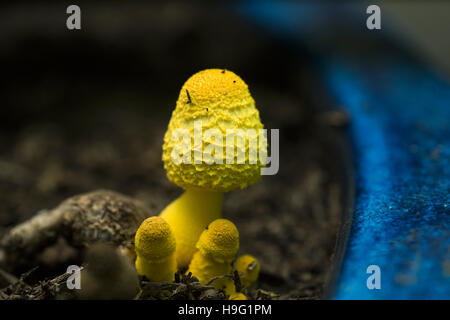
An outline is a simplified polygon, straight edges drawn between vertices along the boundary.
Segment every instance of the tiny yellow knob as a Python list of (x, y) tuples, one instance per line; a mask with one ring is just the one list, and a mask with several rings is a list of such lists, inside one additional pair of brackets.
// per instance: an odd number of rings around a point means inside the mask
[(236, 293), (234, 293), (229, 296), (229, 300), (248, 300), (246, 296), (242, 293), (238, 292)]
[(251, 287), (257, 280), (259, 275), (260, 269), (260, 265), (257, 259), (249, 254), (246, 254), (239, 257), (238, 258), (235, 263), (235, 268), (239, 273), (247, 287)]

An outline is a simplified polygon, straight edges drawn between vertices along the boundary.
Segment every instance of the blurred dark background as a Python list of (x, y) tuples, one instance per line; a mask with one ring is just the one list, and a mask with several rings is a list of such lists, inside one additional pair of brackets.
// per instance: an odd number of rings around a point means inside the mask
[[(307, 67), (306, 59), (300, 51), (292, 49), (288, 43), (269, 37), (248, 23), (228, 6), (192, 6), (181, 3), (157, 4), (128, 3), (94, 4), (81, 2), (82, 14), (82, 31), (69, 31), (66, 27), (66, 4), (22, 4), (7, 6), (3, 11), (0, 60), (2, 65), (1, 105), (0, 113), (1, 147), (0, 178), (7, 182), (1, 194), (11, 200), (15, 199), (15, 191), (19, 193), (15, 203), (3, 208), (0, 218), (1, 225), (7, 226), (20, 222), (21, 216), (55, 204), (55, 196), (59, 201), (72, 194), (95, 188), (112, 188), (133, 194), (141, 186), (165, 178), (160, 159), (162, 138), (182, 85), (189, 76), (200, 70), (213, 67), (226, 68), (239, 74), (249, 85), (267, 127), (277, 127), (276, 118), (296, 126), (305, 112), (302, 83), (306, 77), (300, 73)], [(151, 171), (156, 164), (159, 170), (155, 173)], [(22, 193), (28, 187), (25, 200)]]

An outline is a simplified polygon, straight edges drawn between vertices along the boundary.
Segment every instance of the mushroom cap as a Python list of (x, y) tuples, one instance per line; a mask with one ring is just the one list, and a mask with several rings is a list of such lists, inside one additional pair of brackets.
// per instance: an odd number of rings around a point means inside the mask
[(138, 256), (146, 259), (151, 262), (160, 262), (169, 258), (175, 253), (176, 244), (175, 238), (168, 223), (162, 218), (158, 216), (154, 216), (144, 220), (135, 235), (135, 250)]
[(235, 268), (239, 273), (243, 273), (245, 278), (248, 283), (250, 287), (258, 278), (260, 270), (260, 265), (257, 259), (251, 255), (247, 254), (246, 254), (239, 257), (238, 258), (235, 263)]
[[(186, 81), (181, 90), (166, 133), (164, 137), (163, 153), (162, 157), (168, 178), (174, 183), (185, 189), (196, 189), (223, 192), (244, 188), (257, 182), (260, 178), (260, 169), (263, 165), (261, 159), (267, 155), (267, 140), (264, 136), (261, 141), (261, 151), (258, 139), (259, 129), (263, 129), (258, 110), (246, 84), (241, 78), (231, 71), (220, 69), (206, 69), (195, 74)], [(186, 129), (190, 135), (191, 163), (173, 163), (172, 153), (178, 144), (189, 147), (186, 141), (184, 145), (178, 140), (172, 140), (173, 134), (177, 129)], [(235, 143), (233, 164), (227, 164), (226, 150), (227, 130), (242, 129), (243, 131), (236, 131), (237, 136), (245, 141), (241, 149), (239, 143)], [(211, 137), (203, 136), (202, 150), (198, 145), (194, 145), (194, 121), (202, 121), (202, 135), (209, 129), (214, 129), (216, 133), (221, 133), (222, 140)], [(215, 146), (223, 152), (214, 152), (209, 153), (216, 159), (216, 163), (194, 163), (194, 149), (205, 152), (207, 145)], [(249, 163), (249, 150), (251, 145), (250, 141), (256, 143), (257, 153), (256, 163)], [(238, 149), (245, 154), (245, 163), (237, 163)], [(255, 129), (255, 136), (250, 135), (248, 129)], [(219, 158), (223, 163), (218, 163)]]
[(202, 255), (212, 259), (217, 262), (223, 263), (226, 262), (230, 262), (234, 260), (239, 249), (239, 234), (237, 229), (233, 223), (226, 219), (217, 219), (212, 222), (209, 225), (202, 233), (198, 241), (196, 246)]

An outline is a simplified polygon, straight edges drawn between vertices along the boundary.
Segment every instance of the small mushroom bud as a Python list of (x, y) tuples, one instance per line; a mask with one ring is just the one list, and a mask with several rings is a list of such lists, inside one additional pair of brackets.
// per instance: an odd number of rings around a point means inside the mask
[(238, 258), (235, 263), (235, 268), (238, 272), (243, 282), (247, 288), (252, 286), (257, 280), (259, 275), (260, 269), (260, 265), (257, 259), (250, 255), (246, 254), (239, 257)]
[(145, 276), (151, 281), (159, 282), (164, 281), (173, 281), (176, 270), (176, 264), (175, 255), (176, 243), (175, 238), (168, 223), (161, 217), (154, 216), (144, 220), (135, 235), (135, 249), (137, 257), (135, 264), (137, 272), (141, 275)]
[[(231, 273), (232, 269), (232, 263), (235, 258), (239, 248), (239, 234), (237, 229), (231, 221), (224, 219), (217, 219), (210, 224), (207, 229), (203, 231), (198, 241), (196, 246), (198, 250), (194, 255), (190, 264), (188, 271), (198, 278), (201, 284), (205, 284), (214, 278), (222, 276)], [(230, 279), (224, 278), (213, 281), (212, 285), (217, 289), (227, 289), (229, 286)]]

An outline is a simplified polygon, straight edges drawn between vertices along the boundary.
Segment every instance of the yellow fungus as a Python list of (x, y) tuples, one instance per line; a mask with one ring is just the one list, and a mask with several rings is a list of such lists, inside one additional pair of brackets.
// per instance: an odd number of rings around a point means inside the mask
[(176, 256), (179, 270), (188, 266), (194, 253), (196, 250), (195, 245), (201, 233), (210, 222), (221, 217), (221, 210), (223, 193), (200, 191), (186, 190), (179, 198), (167, 206), (160, 215), (163, 218), (169, 223), (176, 238), (177, 243)]
[(176, 270), (176, 261), (175, 257), (176, 241), (170, 226), (163, 218), (155, 216), (144, 220), (135, 235), (135, 249), (137, 257), (135, 264), (138, 273), (145, 276), (151, 281), (173, 281)]
[[(199, 279), (200, 283), (205, 284), (213, 278), (222, 276), (231, 273), (232, 269), (232, 262), (235, 258), (239, 249), (239, 233), (235, 226), (231, 221), (224, 219), (217, 219), (210, 224), (207, 229), (203, 231), (197, 243), (197, 247), (198, 251), (195, 253), (189, 266), (188, 272), (190, 272)], [(229, 287), (229, 279), (223, 278), (215, 281), (211, 284), (217, 289), (225, 289)]]
[[(186, 190), (184, 194), (173, 202), (160, 214), (171, 226), (177, 241), (176, 259), (180, 269), (188, 266), (195, 251), (195, 245), (203, 229), (211, 222), (221, 217), (223, 192), (244, 188), (257, 182), (261, 178), (260, 170), (263, 165), (263, 160), (267, 153), (267, 140), (259, 134), (259, 129), (263, 129), (258, 110), (245, 82), (231, 71), (219, 69), (208, 69), (196, 73), (187, 80), (181, 90), (166, 133), (164, 137), (163, 153), (162, 157), (169, 180)], [(179, 155), (180, 144), (189, 150), (189, 163), (174, 161), (173, 155)], [(184, 130), (188, 135), (188, 141), (183, 144), (176, 137), (177, 130)], [(231, 145), (233, 153), (227, 158), (227, 134), (235, 134)], [(204, 157), (206, 149), (214, 147), (210, 154), (213, 163), (208, 163)], [(257, 159), (251, 158), (250, 149), (256, 146)], [(254, 130), (259, 138), (248, 133), (248, 129)], [(238, 163), (239, 154), (243, 155), (243, 163)], [(200, 129), (194, 125), (201, 121)], [(217, 135), (207, 134), (213, 130)], [(232, 163), (226, 163), (229, 159)]]
[(238, 257), (235, 263), (235, 268), (238, 272), (246, 287), (251, 287), (257, 280), (259, 275), (260, 269), (260, 264), (256, 258), (248, 254)]
[(238, 292), (237, 293), (233, 293), (230, 295), (228, 299), (231, 300), (248, 300), (246, 296), (242, 293)]

